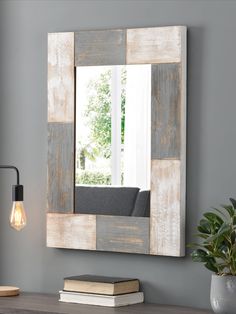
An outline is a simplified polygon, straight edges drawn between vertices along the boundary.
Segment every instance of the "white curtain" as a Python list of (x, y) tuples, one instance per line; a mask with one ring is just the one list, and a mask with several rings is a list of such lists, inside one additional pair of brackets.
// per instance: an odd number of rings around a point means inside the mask
[(124, 185), (138, 187), (141, 189), (150, 189), (150, 171), (151, 149), (151, 65), (133, 65), (127, 66), (127, 76), (126, 99), (125, 127), (124, 150)]

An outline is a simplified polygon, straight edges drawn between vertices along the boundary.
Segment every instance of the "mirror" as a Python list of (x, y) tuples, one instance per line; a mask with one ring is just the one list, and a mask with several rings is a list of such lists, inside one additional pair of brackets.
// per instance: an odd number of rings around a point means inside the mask
[(48, 35), (48, 172), (47, 225), (47, 246), (51, 247), (173, 256), (183, 256), (185, 251), (184, 236), (185, 232), (186, 150), (186, 27), (182, 26), (88, 31), (65, 33), (52, 33)]
[[(123, 65), (76, 67), (76, 149), (75, 172), (75, 194), (75, 212), (87, 214), (101, 214), (131, 216), (137, 213), (137, 207), (143, 206), (139, 211), (139, 216), (150, 216), (150, 165), (151, 143), (151, 65)], [(116, 202), (108, 205), (101, 204), (100, 199), (106, 197), (109, 204), (117, 196)], [(92, 203), (90, 197), (84, 198), (92, 191), (97, 196)], [(119, 197), (126, 195), (127, 204), (120, 204)], [(137, 196), (131, 207), (130, 201)], [(142, 196), (142, 206), (139, 200)], [(117, 206), (116, 211), (113, 206)], [(123, 189), (117, 188), (123, 186)]]

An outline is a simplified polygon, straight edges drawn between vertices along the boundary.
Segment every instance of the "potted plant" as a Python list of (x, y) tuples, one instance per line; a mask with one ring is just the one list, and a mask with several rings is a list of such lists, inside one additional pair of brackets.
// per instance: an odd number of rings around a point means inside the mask
[(201, 219), (197, 228), (199, 232), (195, 235), (202, 240), (198, 243), (193, 243), (188, 246), (195, 248), (191, 255), (193, 262), (200, 262), (204, 263), (205, 267), (215, 273), (212, 275), (211, 286), (211, 294), (210, 299), (212, 308), (215, 313), (226, 314), (236, 314), (236, 200), (230, 198), (230, 205), (221, 205), (220, 209), (216, 208), (212, 208), (212, 211), (204, 213), (203, 218)]

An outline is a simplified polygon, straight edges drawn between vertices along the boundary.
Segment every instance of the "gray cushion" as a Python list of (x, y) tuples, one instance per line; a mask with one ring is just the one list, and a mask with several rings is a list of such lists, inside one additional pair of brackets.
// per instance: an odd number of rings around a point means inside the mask
[(150, 217), (150, 191), (148, 190), (146, 191), (139, 191), (138, 195), (136, 200), (134, 209), (132, 213), (132, 216), (143, 217)]
[(75, 186), (75, 213), (92, 214), (108, 215), (121, 216), (131, 216), (139, 190), (139, 188), (127, 187), (115, 187), (81, 186)]

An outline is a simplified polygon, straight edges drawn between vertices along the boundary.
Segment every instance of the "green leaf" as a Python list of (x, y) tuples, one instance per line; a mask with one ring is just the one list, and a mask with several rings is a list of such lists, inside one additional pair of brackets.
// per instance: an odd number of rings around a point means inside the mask
[(225, 222), (224, 222), (218, 232), (218, 235), (221, 235), (231, 230), (231, 225), (229, 223)]
[(206, 239), (210, 236), (207, 234), (198, 233), (193, 235), (196, 237), (199, 237), (205, 239)]
[(227, 217), (224, 212), (223, 213), (220, 209), (213, 207), (211, 207), (212, 209), (216, 211), (220, 214), (226, 218), (227, 218)]
[(224, 235), (230, 231), (231, 231), (231, 225), (225, 222), (224, 222), (216, 234), (212, 236), (205, 240), (207, 241), (204, 242), (211, 242), (215, 240), (220, 238), (221, 235)]
[(208, 220), (204, 219), (201, 219), (200, 222), (200, 226), (198, 226), (198, 231), (202, 232), (200, 233), (211, 234), (211, 225)]
[(208, 269), (213, 272), (218, 273), (218, 270), (215, 264), (216, 263), (211, 262), (213, 261), (209, 261), (203, 265)]
[(233, 217), (235, 212), (233, 206), (229, 205), (221, 205), (221, 207), (222, 207), (229, 213), (230, 217)]
[(234, 230), (231, 234), (231, 242), (235, 244), (236, 237), (236, 233)]
[(196, 248), (199, 247), (204, 248), (206, 247), (202, 244), (196, 243), (191, 243), (187, 244), (187, 247), (190, 248)]
[(211, 212), (208, 212), (203, 215), (209, 222), (210, 224), (211, 233), (213, 234), (217, 233), (224, 221), (223, 220), (220, 216), (216, 214)]
[(201, 249), (198, 249), (194, 250), (191, 254), (192, 260), (195, 262), (207, 262), (208, 260), (207, 256), (207, 252)]
[(204, 228), (200, 226), (198, 226), (197, 229), (198, 231), (204, 234), (208, 234), (209, 236), (210, 232), (209, 232)]
[(209, 222), (218, 223), (220, 225), (222, 225), (224, 221), (223, 220), (221, 217), (216, 214), (211, 212), (208, 212), (203, 215)]
[(225, 244), (224, 244), (220, 245), (220, 247), (218, 249), (219, 251), (225, 255), (229, 254), (229, 247)]
[(229, 198), (229, 199), (233, 206), (236, 211), (236, 200), (232, 198)]
[(222, 209), (213, 208), (213, 212), (205, 212), (202, 219), (201, 219), (197, 228), (198, 232), (195, 236), (201, 239), (200, 243), (192, 243), (188, 246), (196, 249), (191, 254), (192, 260), (196, 262), (203, 262), (206, 268), (220, 275), (229, 274), (236, 275), (236, 200), (230, 199), (231, 205), (221, 205)]
[(219, 263), (221, 264), (217, 264), (217, 268), (222, 272), (227, 268), (228, 270), (228, 263)]

